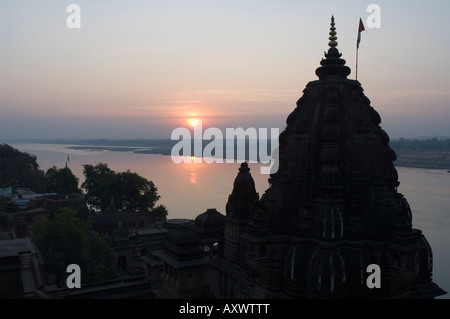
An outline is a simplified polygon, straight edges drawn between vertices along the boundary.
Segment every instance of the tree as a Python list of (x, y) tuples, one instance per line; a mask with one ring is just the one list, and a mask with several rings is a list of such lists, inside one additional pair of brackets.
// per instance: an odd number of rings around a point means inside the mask
[(44, 172), (40, 170), (37, 162), (37, 158), (35, 155), (31, 155), (25, 152), (21, 152), (8, 144), (0, 144), (0, 188), (11, 187), (15, 188), (20, 187), (29, 188), (38, 193), (44, 191)]
[(149, 181), (135, 173), (128, 171), (117, 174), (115, 180), (118, 192), (116, 194), (117, 202), (115, 198), (116, 207), (130, 211), (134, 211), (149, 212), (160, 198), (160, 197), (157, 193), (157, 189), (152, 181)]
[(79, 181), (78, 179), (67, 166), (64, 168), (59, 169), (54, 166), (47, 170), (45, 174), (46, 180), (46, 191), (52, 193), (62, 194), (66, 195), (74, 193), (82, 193), (78, 186)]
[(81, 270), (81, 280), (82, 284), (102, 281), (116, 275), (114, 255), (107, 241), (94, 232), (91, 232), (92, 224), (91, 219), (83, 220), (77, 217), (77, 212), (68, 208), (63, 208), (51, 219), (44, 217), (32, 226), (33, 238), (42, 255), (47, 272), (51, 273), (55, 273), (57, 282), (62, 282), (67, 275), (66, 270), (67, 266), (71, 264), (76, 264), (80, 266)]
[[(115, 172), (109, 168), (107, 164), (103, 163), (99, 163), (95, 166), (88, 164), (84, 165), (83, 173), (85, 177), (85, 180), (80, 187), (86, 191), (86, 199), (88, 204), (95, 208), (100, 210), (105, 211), (117, 191), (113, 189), (115, 187), (114, 182), (115, 176)], [(114, 202), (116, 199), (114, 197)]]
[(168, 213), (167, 208), (163, 205), (158, 205), (158, 206), (152, 209), (150, 213), (151, 213), (154, 218), (158, 221), (166, 221), (167, 219)]
[[(88, 204), (99, 210), (105, 211), (113, 199), (115, 205), (118, 210), (138, 211), (145, 212), (151, 212), (160, 197), (157, 192), (157, 188), (154, 183), (139, 175), (128, 170), (125, 172), (117, 173), (109, 168), (106, 163), (100, 163), (95, 166), (88, 164), (84, 166), (83, 173), (86, 179), (81, 186), (85, 191)], [(163, 217), (163, 209), (159, 208), (159, 214)]]

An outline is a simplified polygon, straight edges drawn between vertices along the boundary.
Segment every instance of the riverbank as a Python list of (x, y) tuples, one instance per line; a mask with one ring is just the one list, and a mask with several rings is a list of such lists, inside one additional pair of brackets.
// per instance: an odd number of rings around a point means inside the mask
[[(394, 149), (397, 155), (397, 160), (393, 162), (395, 166), (402, 167), (420, 168), (429, 169), (441, 169), (450, 171), (450, 151), (435, 151), (406, 149), (396, 150)], [(139, 154), (150, 154), (171, 155), (171, 151), (174, 141), (167, 141), (162, 144), (160, 140), (157, 145), (150, 142), (147, 142), (145, 146), (129, 146), (125, 147), (121, 146), (104, 146), (100, 145), (90, 146), (69, 146), (68, 149), (73, 149), (91, 151), (118, 151), (122, 152), (129, 151)]]
[[(174, 141), (166, 139), (128, 140), (116, 140), (99, 139), (95, 140), (26, 140), (4, 141), (7, 143), (54, 144), (63, 145), (70, 150), (90, 151), (95, 152), (95, 151), (132, 152), (138, 154), (157, 154), (170, 156), (172, 148), (179, 141)], [(405, 141), (410, 142), (414, 142), (414, 140), (392, 140), (390, 145), (394, 150), (397, 156), (397, 160), (393, 162), (396, 167), (405, 167), (431, 169), (441, 169), (450, 171), (450, 148), (446, 145), (436, 145), (435, 149), (426, 148), (426, 141), (420, 141), (421, 144), (416, 147), (404, 147)], [(443, 150), (438, 149), (443, 147)]]
[(401, 150), (396, 152), (397, 156), (397, 160), (394, 162), (395, 166), (409, 167), (431, 169), (442, 169), (450, 171), (450, 151), (432, 151), (410, 150)]

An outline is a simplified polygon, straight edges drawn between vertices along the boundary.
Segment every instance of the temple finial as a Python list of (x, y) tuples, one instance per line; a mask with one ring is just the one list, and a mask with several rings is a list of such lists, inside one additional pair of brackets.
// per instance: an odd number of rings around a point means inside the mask
[(332, 15), (331, 20), (331, 24), (330, 31), (329, 36), (330, 34), (329, 41), (330, 39), (329, 45), (331, 48), (335, 48), (338, 44), (336, 34), (337, 34), (335, 30), (336, 30), (334, 20), (334, 15)]

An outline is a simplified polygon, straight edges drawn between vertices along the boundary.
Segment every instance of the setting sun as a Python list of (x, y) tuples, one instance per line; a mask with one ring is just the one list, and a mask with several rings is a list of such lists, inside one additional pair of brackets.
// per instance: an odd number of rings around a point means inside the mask
[(191, 127), (195, 127), (199, 122), (199, 120), (197, 119), (189, 119), (188, 122)]

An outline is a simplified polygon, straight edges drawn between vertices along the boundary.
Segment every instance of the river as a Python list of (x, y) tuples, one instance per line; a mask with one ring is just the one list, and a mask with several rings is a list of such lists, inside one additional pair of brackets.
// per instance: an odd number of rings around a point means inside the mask
[[(239, 163), (229, 164), (186, 163), (176, 164), (172, 161), (170, 156), (151, 154), (138, 154), (131, 152), (99, 151), (92, 151), (68, 149), (69, 145), (53, 144), (10, 144), (21, 151), (36, 155), (41, 169), (46, 170), (53, 165), (61, 169), (67, 164), (72, 171), (80, 180), (80, 185), (83, 180), (83, 164), (107, 163), (109, 167), (117, 172), (129, 170), (153, 181), (161, 198), (157, 203), (167, 206), (170, 218), (185, 218), (192, 219), (209, 208), (215, 208), (225, 215), (225, 206), (228, 196), (232, 190), (233, 182), (238, 172)], [(397, 167), (400, 183), (399, 192), (405, 195), (411, 207), (413, 216), (413, 226), (423, 231), (433, 250), (433, 279), (442, 288), (450, 293), (450, 254), (449, 246), (450, 242), (450, 174), (443, 170)], [(260, 175), (259, 164), (250, 164), (251, 172), (256, 184), (257, 191), (262, 195), (268, 186), (268, 175)], [(450, 294), (438, 298), (443, 299), (450, 299)]]

